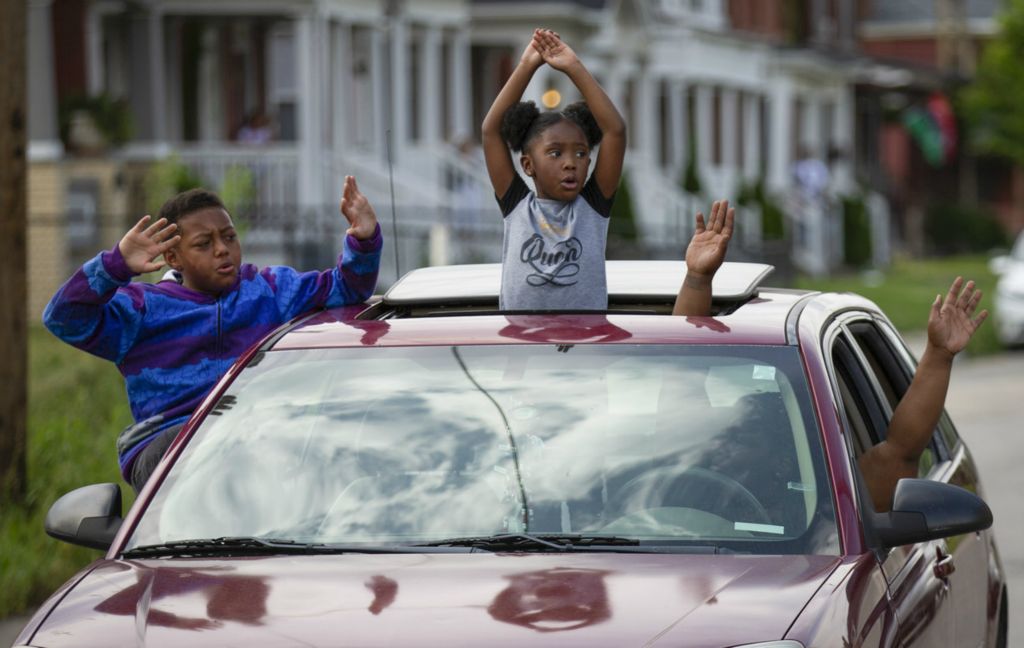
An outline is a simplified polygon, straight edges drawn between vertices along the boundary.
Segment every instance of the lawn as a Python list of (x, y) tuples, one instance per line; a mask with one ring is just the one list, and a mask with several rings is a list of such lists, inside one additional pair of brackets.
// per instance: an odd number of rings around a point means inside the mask
[[(81, 567), (100, 556), (100, 552), (71, 546), (47, 537), (43, 530), (43, 519), (51, 503), (70, 489), (95, 482), (117, 482), (123, 487), (125, 511), (133, 499), (131, 489), (121, 481), (116, 462), (115, 437), (131, 421), (121, 376), (113, 365), (65, 345), (38, 326), (29, 331), (29, 383), (28, 498), (24, 506), (0, 510), (0, 618), (30, 609), (41, 601)], [(931, 261), (898, 261), (885, 274), (859, 275), (826, 279), (800, 279), (799, 287), (821, 290), (855, 291), (877, 302), (889, 315), (902, 333), (916, 332), (925, 329), (930, 303), (937, 293), (944, 292), (957, 274), (976, 279), (984, 291), (991, 296), (996, 280), (988, 271), (985, 257), (962, 257)], [(972, 341), (969, 352), (980, 354), (999, 351), (991, 324), (985, 324)]]
[(121, 481), (116, 460), (115, 439), (120, 430), (131, 421), (121, 376), (112, 363), (90, 356), (59, 341), (38, 325), (29, 331), (28, 484), (27, 500), (23, 506), (3, 507), (0, 516), (0, 618), (27, 610), (38, 604), (80, 568), (101, 555), (98, 551), (73, 546), (50, 538), (43, 530), (43, 520), (50, 505), (62, 494), (77, 487), (97, 482), (121, 483), (126, 511), (133, 498), (131, 488)]
[[(925, 260), (896, 260), (890, 268), (883, 273), (864, 273), (823, 279), (799, 278), (795, 284), (800, 288), (827, 291), (846, 291), (855, 292), (869, 298), (881, 307), (902, 334), (924, 331), (927, 326), (928, 315), (931, 304), (937, 294), (945, 294), (953, 280), (958, 276), (974, 280), (984, 293), (980, 308), (991, 308), (997, 278), (988, 269), (988, 256), (977, 255)], [(996, 338), (994, 325), (989, 320), (978, 330), (965, 352), (977, 355), (997, 353), (1002, 350)]]

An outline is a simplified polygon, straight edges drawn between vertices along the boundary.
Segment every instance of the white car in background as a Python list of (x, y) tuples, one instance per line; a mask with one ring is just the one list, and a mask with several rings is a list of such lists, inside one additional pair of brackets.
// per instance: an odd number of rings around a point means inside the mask
[(999, 276), (996, 291), (994, 307), (994, 316), (998, 338), (1004, 346), (1017, 346), (1024, 345), (1024, 231), (1018, 236), (1010, 254), (996, 257), (991, 260), (990, 267), (994, 274)]

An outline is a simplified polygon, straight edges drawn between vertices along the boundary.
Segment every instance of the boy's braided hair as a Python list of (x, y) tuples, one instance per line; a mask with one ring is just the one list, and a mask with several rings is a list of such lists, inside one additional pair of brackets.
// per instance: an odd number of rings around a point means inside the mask
[(574, 102), (561, 111), (540, 112), (533, 101), (515, 103), (504, 114), (500, 131), (501, 136), (513, 152), (519, 152), (529, 147), (532, 140), (551, 126), (564, 120), (574, 123), (581, 128), (591, 149), (601, 141), (603, 134), (586, 103), (582, 101)]
[(160, 209), (158, 218), (166, 218), (168, 223), (176, 223), (183, 217), (200, 210), (207, 208), (219, 208), (228, 211), (220, 198), (214, 193), (201, 187), (182, 192), (167, 200)]

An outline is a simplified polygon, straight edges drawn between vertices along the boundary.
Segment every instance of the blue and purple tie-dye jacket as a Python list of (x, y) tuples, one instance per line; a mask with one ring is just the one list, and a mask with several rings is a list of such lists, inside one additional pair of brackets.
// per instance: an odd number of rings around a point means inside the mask
[(57, 292), (42, 314), (45, 326), (59, 338), (80, 349), (115, 362), (125, 379), (131, 411), (137, 423), (151, 418), (158, 424), (146, 427), (146, 435), (118, 444), (119, 462), (126, 479), (135, 456), (162, 430), (184, 422), (235, 360), (256, 341), (281, 324), (308, 310), (363, 302), (373, 294), (377, 279), (382, 243), (379, 225), (373, 237), (363, 242), (347, 235), (336, 268), (321, 272), (300, 272), (288, 267), (275, 266), (260, 269), (250, 264), (242, 264), (236, 286), (216, 298), (187, 288), (172, 280), (155, 283), (131, 282), (132, 275), (116, 245), (85, 263)]

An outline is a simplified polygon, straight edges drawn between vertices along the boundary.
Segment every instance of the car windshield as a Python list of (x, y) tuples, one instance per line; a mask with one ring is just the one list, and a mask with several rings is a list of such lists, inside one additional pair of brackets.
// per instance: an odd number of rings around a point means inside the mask
[(839, 553), (832, 498), (808, 390), (797, 351), (794, 347), (679, 345), (517, 345), (290, 350), (265, 353), (241, 373), (197, 431), (140, 520), (127, 548), (201, 538), (252, 537), (321, 544), (414, 545), (501, 534), (529, 534), (636, 540), (639, 546), (706, 546), (755, 553)]

